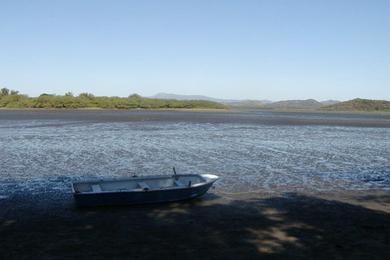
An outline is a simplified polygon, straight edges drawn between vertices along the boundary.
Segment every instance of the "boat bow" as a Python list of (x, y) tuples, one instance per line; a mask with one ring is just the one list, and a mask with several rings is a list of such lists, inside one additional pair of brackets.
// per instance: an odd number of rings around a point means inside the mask
[(212, 182), (212, 183), (219, 179), (220, 178), (216, 175), (210, 174), (201, 174), (201, 177), (205, 179), (207, 183), (208, 182)]

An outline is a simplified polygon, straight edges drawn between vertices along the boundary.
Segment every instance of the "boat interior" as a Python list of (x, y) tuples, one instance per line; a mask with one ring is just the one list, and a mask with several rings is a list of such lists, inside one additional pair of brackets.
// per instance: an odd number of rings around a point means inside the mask
[(174, 176), (148, 177), (139, 178), (135, 177), (130, 179), (103, 181), (86, 182), (74, 183), (73, 186), (75, 193), (90, 193), (109, 192), (132, 191), (141, 191), (156, 190), (188, 187), (195, 186), (206, 181), (205, 179), (198, 175), (178, 175)]

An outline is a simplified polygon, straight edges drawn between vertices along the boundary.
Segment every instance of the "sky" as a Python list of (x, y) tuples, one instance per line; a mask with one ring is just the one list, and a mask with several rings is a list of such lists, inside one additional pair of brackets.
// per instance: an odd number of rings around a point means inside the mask
[(150, 1), (89, 0), (38, 1), (0, 0), (0, 86), (18, 90), (31, 96), (36, 96), (42, 93), (61, 94), (70, 91), (75, 94), (90, 92), (96, 95), (127, 96), (132, 93), (150, 96), (160, 92), (183, 94), (196, 94), (228, 99), (263, 99), (276, 100), (293, 99), (346, 100), (358, 97), (390, 100), (390, 1), (360, 0), (288, 0), (250, 1), (208, 0)]

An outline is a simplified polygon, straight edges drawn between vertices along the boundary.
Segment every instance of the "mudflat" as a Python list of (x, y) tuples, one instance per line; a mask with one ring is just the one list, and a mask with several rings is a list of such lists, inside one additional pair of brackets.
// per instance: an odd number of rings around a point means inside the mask
[(295, 112), (277, 111), (257, 110), (239, 111), (217, 110), (219, 111), (210, 110), (206, 111), (202, 110), (144, 110), (140, 109), (136, 110), (111, 110), (97, 109), (64, 110), (56, 109), (49, 110), (41, 109), (33, 109), (7, 110), (0, 110), (0, 120), (71, 120), (95, 122), (121, 122), (144, 121), (180, 122), (203, 123), (223, 123), (246, 124), (279, 125), (318, 125), (341, 126), (374, 127), (390, 127), (390, 113), (328, 112)]
[[(2, 110), (0, 116), (0, 259), (62, 258), (103, 259), (109, 258), (128, 259), (222, 259), (278, 259), (387, 259), (390, 254), (389, 134), (390, 114), (369, 114), (273, 112), (266, 111), (216, 112), (172, 111), (57, 111)], [(76, 208), (70, 190), (70, 182), (92, 178), (113, 178), (127, 176), (131, 169), (142, 175), (167, 173), (174, 164), (180, 173), (206, 172), (215, 173), (221, 177), (215, 188), (199, 199), (177, 203), (114, 207)]]

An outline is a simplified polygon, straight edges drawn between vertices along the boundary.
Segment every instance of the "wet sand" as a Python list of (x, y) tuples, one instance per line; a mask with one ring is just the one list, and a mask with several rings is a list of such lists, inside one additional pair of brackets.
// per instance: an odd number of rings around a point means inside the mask
[(215, 189), (202, 198), (186, 202), (140, 206), (75, 208), (70, 193), (61, 198), (53, 194), (44, 194), (33, 196), (23, 195), (7, 199), (0, 199), (0, 259), (18, 258), (27, 259), (36, 258), (51, 259), (55, 258), (102, 259), (106, 258), (133, 259), (222, 259), (279, 259), (387, 259), (390, 254), (390, 194), (382, 191), (322, 193), (288, 193), (284, 194), (264, 193), (224, 193)]

